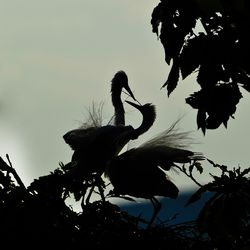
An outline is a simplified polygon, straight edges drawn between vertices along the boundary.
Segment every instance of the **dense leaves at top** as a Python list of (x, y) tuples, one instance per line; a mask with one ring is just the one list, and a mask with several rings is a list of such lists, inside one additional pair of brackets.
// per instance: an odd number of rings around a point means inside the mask
[(244, 88), (246, 91), (250, 91), (250, 62), (249, 58), (250, 54), (250, 40), (249, 36), (250, 26), (250, 5), (248, 1), (240, 0), (228, 1), (218, 0), (210, 1), (192, 0), (188, 1), (184, 0), (161, 0), (159, 4), (153, 9), (151, 22), (152, 26), (152, 31), (157, 34), (165, 50), (165, 60), (171, 67), (167, 80), (163, 86), (167, 88), (168, 96), (175, 89), (180, 79), (180, 75), (184, 79), (196, 71), (197, 73), (197, 82), (201, 88), (200, 91), (193, 93), (190, 97), (186, 98), (186, 102), (194, 108), (198, 109), (197, 120), (198, 129), (200, 127), (205, 135), (206, 129), (217, 129), (222, 123), (226, 127), (229, 119), (235, 113), (237, 104), (242, 96), (240, 87)]

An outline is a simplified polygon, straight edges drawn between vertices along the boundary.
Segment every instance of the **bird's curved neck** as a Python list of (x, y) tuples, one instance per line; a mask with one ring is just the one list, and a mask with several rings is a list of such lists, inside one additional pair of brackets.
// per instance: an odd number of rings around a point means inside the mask
[(124, 114), (125, 113), (123, 105), (121, 98), (121, 93), (122, 89), (120, 89), (114, 88), (112, 85), (111, 92), (112, 93), (111, 95), (112, 103), (114, 107), (115, 115), (115, 126), (121, 125), (125, 125), (125, 121)]
[(155, 117), (155, 113), (151, 113), (153, 114), (143, 115), (143, 119), (141, 125), (137, 128), (133, 130), (135, 131), (132, 131), (132, 136), (133, 138), (137, 138), (141, 135), (143, 134), (150, 129), (150, 128), (153, 124), (155, 120), (156, 116)]

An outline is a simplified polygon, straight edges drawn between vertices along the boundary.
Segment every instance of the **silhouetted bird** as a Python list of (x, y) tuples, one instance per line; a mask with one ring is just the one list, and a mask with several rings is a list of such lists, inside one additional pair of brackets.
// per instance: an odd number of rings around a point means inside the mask
[[(114, 117), (114, 125), (101, 126), (100, 122), (92, 121), (92, 124), (67, 132), (63, 137), (65, 141), (74, 151), (71, 162), (78, 168), (80, 173), (84, 175), (95, 173), (101, 175), (104, 171), (106, 163), (113, 157), (118, 154), (131, 138), (133, 140), (133, 135), (129, 136), (130, 132), (134, 130), (132, 126), (125, 126), (124, 113), (123, 104), (121, 98), (122, 89), (127, 90), (128, 94), (135, 100), (134, 96), (128, 84), (128, 79), (126, 73), (123, 71), (118, 71), (111, 81), (111, 97), (115, 112)], [(91, 119), (95, 119), (94, 115)]]
[[(169, 179), (164, 170), (169, 170), (177, 163), (188, 163), (194, 160), (202, 160), (204, 157), (199, 153), (195, 153), (189, 150), (184, 149), (188, 133), (184, 132), (176, 132), (175, 127), (176, 123), (158, 136), (136, 148), (127, 151), (113, 158), (106, 169), (105, 174), (108, 177), (114, 188), (114, 193), (120, 195), (128, 195), (140, 198), (150, 199), (154, 207), (154, 213), (149, 224), (150, 227), (160, 209), (161, 203), (154, 196), (163, 196), (173, 198), (177, 198), (179, 190), (173, 182)], [(156, 115), (154, 106), (150, 104), (146, 104), (141, 106), (131, 102), (127, 102), (139, 110), (143, 116), (143, 121), (141, 125), (138, 129), (131, 132), (131, 133), (140, 134), (146, 131), (154, 122)]]
[(111, 98), (115, 113), (114, 116), (114, 125), (117, 126), (121, 125), (125, 125), (125, 120), (124, 113), (125, 113), (122, 100), (121, 99), (121, 93), (123, 88), (128, 92), (129, 96), (131, 96), (136, 102), (136, 100), (128, 84), (128, 78), (125, 72), (123, 71), (118, 71), (113, 78), (111, 82)]

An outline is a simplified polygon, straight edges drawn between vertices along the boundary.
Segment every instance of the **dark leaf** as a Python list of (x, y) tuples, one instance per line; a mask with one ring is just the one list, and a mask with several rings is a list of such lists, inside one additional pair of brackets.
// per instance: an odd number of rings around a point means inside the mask
[(209, 163), (215, 167), (216, 165), (213, 161), (207, 158), (207, 160)]
[(197, 113), (197, 125), (199, 130), (201, 128), (204, 135), (205, 135), (206, 129), (206, 113), (203, 109), (199, 109)]
[(223, 124), (225, 128), (227, 128), (228, 120), (229, 119), (226, 119), (222, 121)]
[(242, 96), (236, 83), (221, 83), (211, 87), (203, 87), (200, 91), (193, 93), (190, 97), (186, 98), (186, 102), (194, 108), (198, 109), (197, 118), (197, 124), (198, 128), (202, 128), (204, 134), (206, 129), (217, 129), (222, 123), (226, 128), (229, 117), (233, 118), (233, 114), (234, 114), (236, 110), (236, 106)]
[[(206, 120), (206, 128), (209, 129), (216, 129), (221, 125), (223, 121), (221, 116), (215, 115), (217, 114), (211, 113), (213, 114), (210, 114)], [(228, 121), (229, 117), (229, 115), (227, 118)], [(219, 106), (216, 107), (219, 109)]]
[(194, 164), (191, 164), (189, 167), (189, 172), (192, 173), (194, 166)]
[(196, 109), (200, 109), (200, 108), (205, 105), (203, 105), (203, 101), (204, 99), (202, 95), (203, 95), (203, 92), (201, 90), (197, 92), (195, 92), (192, 94), (187, 98), (186, 99), (186, 103), (190, 105), (192, 108)]
[(201, 88), (205, 88), (208, 89), (208, 87), (214, 87), (216, 84), (218, 80), (215, 74), (214, 73), (215, 68), (214, 65), (211, 65), (206, 62), (206, 63), (201, 64), (199, 68), (198, 76), (197, 77), (197, 81), (201, 87)]
[(201, 60), (201, 41), (201, 37), (199, 36), (189, 40), (184, 46), (180, 55), (180, 69), (182, 76), (183, 80), (184, 79), (192, 73), (196, 69), (199, 67)]
[(0, 170), (5, 171), (9, 170), (10, 168), (10, 167), (2, 158), (1, 156), (0, 158)]
[(169, 96), (176, 87), (178, 82), (179, 76), (179, 65), (176, 59), (175, 61), (174, 59), (172, 67), (167, 80), (165, 84), (162, 87), (162, 88), (167, 86), (168, 96)]
[(204, 186), (200, 188), (193, 194), (191, 196), (188, 200), (186, 204), (184, 205), (187, 206), (199, 200), (204, 192), (208, 191), (207, 186), (208, 185), (204, 185)]
[(151, 20), (152, 32), (157, 34), (157, 38), (159, 36), (159, 32), (158, 28), (160, 23), (162, 19), (162, 11), (163, 13), (162, 7), (162, 3), (159, 3), (153, 10), (151, 17)]
[(178, 55), (177, 45), (178, 40), (176, 31), (170, 24), (171, 20), (170, 20), (166, 23), (167, 22), (162, 23), (162, 25), (160, 37), (161, 42), (164, 48), (165, 56), (165, 60), (168, 65), (170, 65), (172, 59)]
[(172, 14), (175, 8), (171, 2), (161, 1), (153, 10), (151, 16), (151, 20), (152, 32), (157, 34), (158, 37), (159, 33), (159, 29), (158, 31), (159, 25), (160, 23), (165, 22), (168, 18), (168, 17), (172, 16)]
[(243, 170), (240, 175), (243, 176), (249, 173), (250, 172), (250, 168), (247, 168)]
[(194, 164), (194, 165), (199, 173), (202, 174), (203, 172), (203, 168), (200, 162), (196, 161)]

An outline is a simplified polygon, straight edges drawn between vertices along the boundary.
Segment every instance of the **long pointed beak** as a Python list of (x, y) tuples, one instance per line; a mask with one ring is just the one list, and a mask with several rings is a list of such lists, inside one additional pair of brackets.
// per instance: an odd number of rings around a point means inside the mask
[(133, 93), (128, 85), (126, 86), (124, 86), (124, 87), (130, 96), (136, 101), (135, 97), (134, 97)]
[(132, 102), (125, 100), (125, 102), (126, 102), (135, 108), (139, 110), (141, 110), (142, 106)]

